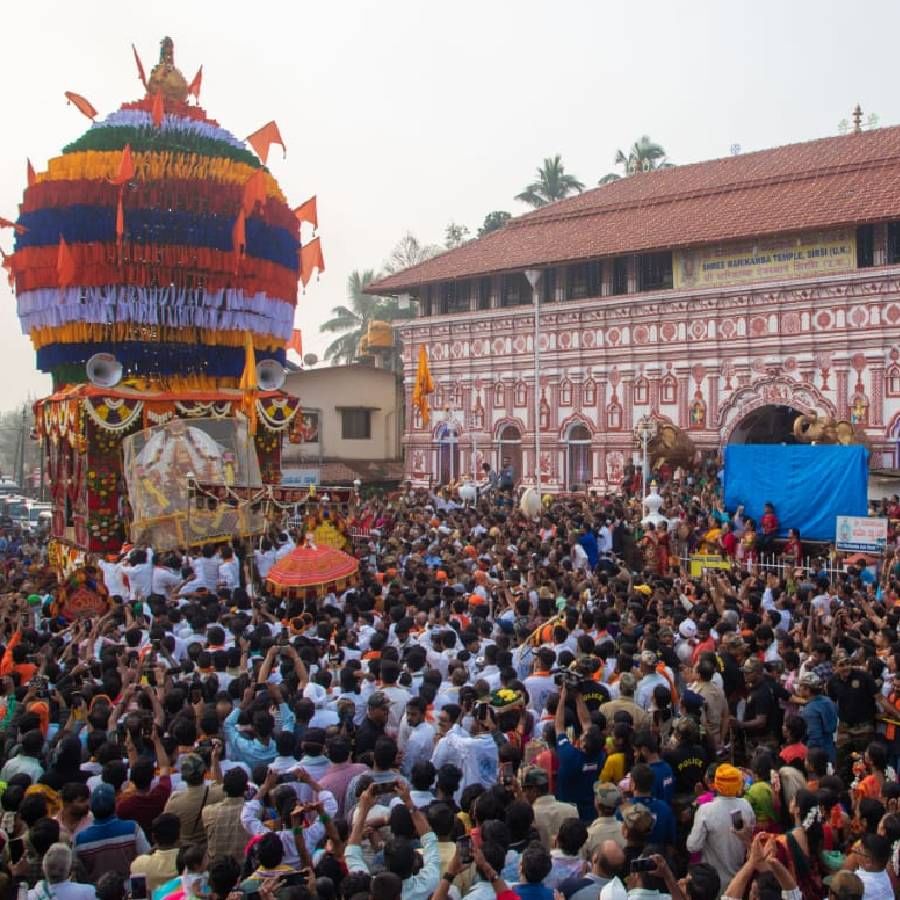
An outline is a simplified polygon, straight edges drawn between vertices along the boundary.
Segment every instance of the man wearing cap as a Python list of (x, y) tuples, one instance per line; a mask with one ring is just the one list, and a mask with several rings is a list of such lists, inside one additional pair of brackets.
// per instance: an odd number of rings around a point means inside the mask
[(749, 803), (740, 796), (743, 791), (743, 777), (740, 770), (729, 764), (722, 764), (715, 770), (714, 787), (717, 795), (714, 800), (697, 808), (692, 828), (686, 842), (687, 850), (692, 853), (700, 853), (703, 862), (712, 865), (719, 874), (722, 884), (728, 884), (743, 865), (746, 853), (744, 842), (736, 832), (735, 827), (739, 815), (742, 833), (752, 833), (756, 823), (754, 812)]
[(532, 805), (534, 816), (534, 825), (546, 850), (553, 849), (555, 837), (563, 821), (570, 818), (578, 818), (578, 808), (572, 804), (560, 802), (549, 792), (549, 781), (547, 773), (544, 769), (535, 767), (526, 771), (523, 780), (523, 794)]
[(763, 664), (758, 658), (753, 657), (746, 660), (743, 665), (743, 671), (747, 695), (742, 717), (731, 719), (732, 728), (743, 736), (746, 750), (761, 744), (777, 749), (781, 739), (780, 709), (769, 679), (765, 676)]
[(74, 850), (89, 882), (95, 883), (104, 872), (114, 872), (123, 879), (129, 877), (131, 864), (137, 856), (149, 853), (151, 848), (143, 831), (135, 821), (119, 819), (115, 814), (116, 796), (112, 785), (104, 783), (95, 788), (91, 796), (91, 808), (94, 818), (94, 823), (75, 835)]
[(828, 683), (828, 695), (837, 705), (839, 720), (837, 739), (837, 747), (842, 756), (854, 751), (863, 752), (874, 737), (875, 715), (875, 698), (879, 691), (877, 684), (870, 674), (863, 669), (855, 667), (845, 650), (839, 648), (834, 655), (835, 673)]
[(181, 763), (181, 777), (187, 789), (175, 793), (169, 798), (164, 812), (177, 815), (181, 822), (181, 847), (198, 846), (206, 847), (207, 837), (202, 820), (202, 812), (207, 805), (221, 802), (225, 798), (221, 784), (204, 784), (206, 765), (202, 757), (198, 754), (191, 753), (184, 756)]
[(640, 666), (641, 676), (635, 694), (635, 703), (646, 711), (650, 710), (654, 689), (659, 685), (671, 690), (671, 682), (656, 669), (659, 661), (658, 654), (650, 650), (644, 650), (640, 655)]
[(597, 815), (588, 827), (588, 836), (583, 849), (583, 854), (586, 859), (592, 859), (595, 852), (604, 842), (612, 841), (624, 848), (625, 840), (620, 823), (615, 817), (615, 813), (622, 800), (622, 794), (616, 784), (596, 782), (594, 786), (594, 802)]
[(637, 686), (637, 680), (632, 672), (623, 672), (618, 680), (619, 694), (618, 699), (608, 701), (600, 706), (600, 711), (605, 717), (608, 722), (612, 722), (616, 712), (623, 711), (627, 712), (631, 715), (635, 730), (641, 730), (650, 727), (651, 718), (648, 712), (643, 709), (635, 702), (634, 697)]
[(836, 749), (834, 741), (834, 735), (838, 727), (838, 712), (835, 703), (823, 694), (824, 686), (818, 674), (814, 671), (806, 671), (799, 677), (799, 690), (802, 703), (799, 714), (806, 724), (807, 728), (806, 744), (808, 748), (819, 748), (825, 752), (832, 764), (836, 763)]

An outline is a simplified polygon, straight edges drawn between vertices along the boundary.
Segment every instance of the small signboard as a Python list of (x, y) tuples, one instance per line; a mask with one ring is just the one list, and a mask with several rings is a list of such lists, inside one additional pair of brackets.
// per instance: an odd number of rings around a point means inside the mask
[(888, 518), (882, 517), (839, 516), (836, 525), (836, 549), (842, 551), (859, 552), (873, 554), (882, 554), (886, 548), (888, 528)]
[(319, 468), (287, 468), (282, 471), (281, 485), (294, 487), (299, 486), (319, 486)]

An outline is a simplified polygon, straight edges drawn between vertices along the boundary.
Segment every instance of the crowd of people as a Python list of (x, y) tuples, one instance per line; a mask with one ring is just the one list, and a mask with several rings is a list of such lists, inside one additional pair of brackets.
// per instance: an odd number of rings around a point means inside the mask
[[(351, 513), (361, 532), (359, 583), (342, 593), (299, 600), (269, 596), (261, 577), (304, 536), (275, 532), (263, 540), (161, 555), (139, 546), (113, 558), (88, 560), (87, 578), (102, 578), (112, 598), (107, 615), (67, 621), (55, 607), (55, 578), (38, 543), (7, 534), (1, 551), (0, 650), (0, 891), (32, 900), (194, 900), (560, 900), (757, 898), (875, 900), (900, 896), (900, 609), (900, 553), (894, 541), (884, 565), (763, 566), (757, 548), (774, 543), (772, 521), (756, 525), (721, 503), (714, 471), (672, 481), (663, 489), (666, 539), (642, 524), (640, 503), (626, 495), (563, 497), (545, 503), (539, 517), (526, 516), (499, 482), (472, 506), (410, 487), (391, 498), (373, 498)], [(692, 577), (684, 562), (693, 552), (724, 551), (725, 566)], [(748, 552), (729, 554), (721, 538), (735, 533)]]

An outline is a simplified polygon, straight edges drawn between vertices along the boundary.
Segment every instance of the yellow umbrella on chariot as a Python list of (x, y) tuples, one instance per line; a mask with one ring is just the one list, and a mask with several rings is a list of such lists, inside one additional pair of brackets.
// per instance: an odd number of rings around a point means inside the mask
[(329, 592), (340, 593), (357, 583), (359, 560), (342, 551), (326, 545), (305, 544), (296, 548), (272, 566), (266, 579), (266, 587), (274, 596), (296, 599), (318, 598)]

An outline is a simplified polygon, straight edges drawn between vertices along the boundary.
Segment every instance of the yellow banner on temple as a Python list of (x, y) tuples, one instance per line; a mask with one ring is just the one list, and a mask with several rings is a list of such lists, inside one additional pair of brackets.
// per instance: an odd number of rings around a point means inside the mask
[(849, 229), (819, 234), (801, 236), (797, 238), (778, 238), (726, 245), (721, 247), (678, 251), (674, 253), (673, 264), (674, 288), (679, 289), (714, 288), (760, 281), (789, 279), (819, 276), (856, 269), (857, 257), (855, 232)]

